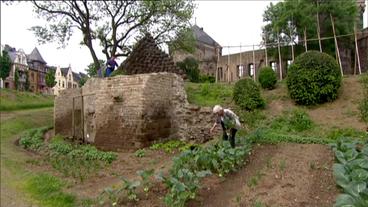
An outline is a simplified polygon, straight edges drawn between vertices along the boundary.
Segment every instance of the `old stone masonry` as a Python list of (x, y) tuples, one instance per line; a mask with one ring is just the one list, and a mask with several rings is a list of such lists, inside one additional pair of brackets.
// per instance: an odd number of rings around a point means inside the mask
[(156, 73), (122, 76), (117, 76), (103, 79), (97, 78), (92, 78), (81, 88), (65, 90), (55, 99), (54, 118), (54, 123), (55, 133), (71, 138), (76, 139), (93, 144), (102, 149), (115, 150), (123, 150), (136, 149), (148, 146), (154, 141), (172, 138), (172, 139), (195, 140), (200, 143), (206, 141), (211, 138), (208, 133), (214, 118), (210, 108), (202, 108), (188, 104), (183, 79), (176, 74), (163, 72), (165, 73)]

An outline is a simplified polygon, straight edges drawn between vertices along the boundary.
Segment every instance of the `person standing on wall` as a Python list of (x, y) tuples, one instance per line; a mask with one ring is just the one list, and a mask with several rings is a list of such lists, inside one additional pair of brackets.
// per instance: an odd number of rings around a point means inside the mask
[(113, 55), (106, 63), (107, 66), (106, 71), (106, 77), (110, 77), (111, 73), (114, 71), (115, 67), (118, 67), (118, 65), (116, 61), (115, 62), (116, 57)]
[(234, 149), (235, 147), (235, 135), (238, 130), (241, 126), (238, 116), (233, 112), (229, 109), (224, 109), (219, 105), (215, 105), (213, 109), (213, 113), (217, 115), (217, 119), (213, 126), (210, 130), (210, 133), (212, 133), (216, 126), (220, 124), (221, 124), (223, 131), (223, 140), (228, 140), (229, 136), (227, 133), (227, 130), (230, 130), (230, 144)]

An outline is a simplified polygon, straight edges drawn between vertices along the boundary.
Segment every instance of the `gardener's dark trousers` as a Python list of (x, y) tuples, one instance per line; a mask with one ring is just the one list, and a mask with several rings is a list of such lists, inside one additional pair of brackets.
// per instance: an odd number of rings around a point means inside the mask
[[(233, 128), (231, 128), (230, 131), (230, 144), (232, 148), (235, 148), (235, 135), (237, 131), (237, 129)], [(221, 121), (221, 125), (223, 130), (223, 140), (228, 140), (228, 135), (227, 135), (225, 126), (224, 122)]]

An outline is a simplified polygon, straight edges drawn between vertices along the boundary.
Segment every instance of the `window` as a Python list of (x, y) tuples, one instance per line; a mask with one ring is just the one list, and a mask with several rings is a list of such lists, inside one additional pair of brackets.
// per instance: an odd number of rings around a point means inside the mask
[(65, 85), (63, 80), (62, 85), (62, 87), (65, 88)]
[(71, 80), (71, 74), (69, 74), (69, 80)]
[(242, 65), (237, 65), (237, 74), (239, 78), (243, 77), (244, 73), (244, 66)]
[(60, 88), (61, 85), (61, 81), (59, 79), (58, 84)]
[(254, 65), (252, 62), (251, 65), (250, 63), (248, 67), (249, 71), (249, 76), (253, 77), (254, 73)]
[(273, 61), (272, 63), (271, 61), (271, 67), (276, 73), (277, 67), (277, 63)]
[(290, 68), (288, 67), (292, 64), (292, 60), (288, 60), (287, 63), (287, 67)]

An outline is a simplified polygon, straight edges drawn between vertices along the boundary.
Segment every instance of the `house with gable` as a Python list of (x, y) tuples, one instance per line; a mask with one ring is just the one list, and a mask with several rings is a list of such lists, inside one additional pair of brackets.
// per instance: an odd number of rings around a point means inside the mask
[(46, 84), (45, 78), (48, 71), (47, 72), (48, 67), (46, 66), (46, 62), (42, 57), (36, 46), (31, 53), (27, 57), (27, 62), (29, 67), (29, 71), (28, 73), (29, 77), (30, 89), (33, 92), (44, 93), (48, 93), (49, 90)]
[(171, 55), (175, 63), (183, 60), (188, 57), (192, 57), (198, 61), (200, 73), (206, 75), (216, 76), (216, 71), (218, 58), (221, 57), (222, 51), (222, 46), (218, 43), (202, 29), (204, 28), (199, 26), (195, 24), (191, 27), (196, 43), (195, 50), (193, 54), (180, 50), (170, 51), (170, 55)]
[(3, 88), (16, 89), (16, 80), (15, 82), (16, 70), (18, 73), (18, 87), (17, 85), (18, 90), (25, 90), (26, 88), (26, 79), (28, 71), (27, 56), (23, 50), (21, 49), (16, 50), (16, 48), (13, 48), (6, 44), (3, 48), (8, 54), (10, 58), (12, 64), (11, 65), (11, 69), (9, 73), (9, 76), (5, 79)]
[(85, 74), (80, 72), (80, 73), (73, 72), (70, 65), (69, 66), (69, 67), (62, 68), (59, 66), (56, 68), (55, 73), (55, 77), (56, 85), (52, 88), (54, 96), (55, 95), (59, 95), (60, 91), (63, 90), (70, 88), (79, 88), (79, 85), (82, 78), (86, 78), (88, 76)]

